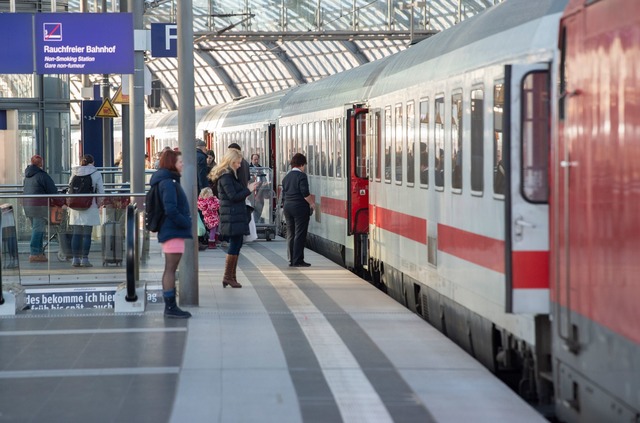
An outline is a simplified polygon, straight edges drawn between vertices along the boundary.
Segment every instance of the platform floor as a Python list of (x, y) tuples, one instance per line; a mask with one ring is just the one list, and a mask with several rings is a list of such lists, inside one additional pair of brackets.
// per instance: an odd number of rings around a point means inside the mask
[(0, 422), (400, 422), (545, 422), (543, 418), (471, 357), (416, 315), (353, 274), (308, 249), (305, 254), (311, 268), (288, 268), (284, 241), (279, 238), (271, 242), (259, 241), (243, 246), (237, 273), (243, 289), (222, 288), (221, 277), (225, 255), (222, 249), (199, 252), (199, 307), (187, 307), (194, 315), (189, 320), (168, 320), (163, 317), (161, 305), (149, 305), (144, 313), (119, 315), (103, 310), (34, 310), (0, 318)]

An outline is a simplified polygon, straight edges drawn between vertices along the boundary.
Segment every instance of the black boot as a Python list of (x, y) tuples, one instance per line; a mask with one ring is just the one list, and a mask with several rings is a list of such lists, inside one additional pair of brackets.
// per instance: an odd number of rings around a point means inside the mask
[(176, 296), (171, 296), (169, 297), (164, 297), (165, 307), (164, 315), (168, 318), (189, 318), (192, 316), (190, 312), (181, 310), (178, 306), (176, 302)]

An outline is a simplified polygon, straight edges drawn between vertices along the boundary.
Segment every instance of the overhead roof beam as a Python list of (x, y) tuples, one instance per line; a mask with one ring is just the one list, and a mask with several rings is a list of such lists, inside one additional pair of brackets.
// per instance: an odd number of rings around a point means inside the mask
[(355, 42), (346, 40), (342, 42), (346, 49), (354, 56), (360, 66), (361, 65), (369, 62), (369, 59), (367, 57), (357, 45)]
[(238, 98), (242, 96), (237, 86), (233, 81), (222, 65), (210, 54), (206, 52), (207, 49), (199, 48), (202, 46), (196, 46), (195, 52), (202, 60), (206, 62), (209, 66), (215, 73), (222, 82), (232, 98)]
[(298, 86), (307, 82), (305, 78), (300, 70), (297, 66), (291, 59), (287, 52), (282, 49), (278, 44), (273, 41), (263, 41), (264, 45), (268, 48), (270, 52), (276, 56), (284, 65)]
[(413, 41), (418, 41), (429, 37), (440, 32), (436, 30), (414, 30), (413, 32), (404, 30), (396, 30), (392, 31), (333, 31), (329, 32), (319, 31), (292, 32), (290, 31), (283, 32), (255, 31), (250, 32), (244, 31), (229, 31), (221, 33), (215, 32), (194, 32), (195, 42), (206, 41), (245, 42), (276, 42), (299, 41), (341, 41), (374, 40), (409, 40), (413, 37)]

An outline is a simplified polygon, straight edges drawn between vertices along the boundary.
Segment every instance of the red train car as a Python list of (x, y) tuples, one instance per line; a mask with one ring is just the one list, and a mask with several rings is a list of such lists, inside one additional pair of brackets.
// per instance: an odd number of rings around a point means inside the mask
[(570, 0), (560, 24), (559, 59), (558, 138), (552, 150), (551, 191), (551, 294), (553, 329), (553, 351), (557, 414), (560, 420), (572, 422), (638, 422), (640, 406), (640, 270), (640, 0)]

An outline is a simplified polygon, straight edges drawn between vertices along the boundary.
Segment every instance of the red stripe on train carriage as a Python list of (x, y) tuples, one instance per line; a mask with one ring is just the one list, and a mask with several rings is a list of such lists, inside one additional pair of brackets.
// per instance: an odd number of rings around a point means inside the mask
[(499, 240), (480, 235), (442, 224), (438, 224), (438, 249), (444, 252), (476, 264), (501, 273), (505, 273), (504, 246), (504, 241)]
[[(476, 234), (446, 225), (438, 224), (438, 250), (494, 271), (505, 274), (504, 253), (504, 241)], [(549, 288), (549, 277), (548, 273), (549, 259), (549, 251), (515, 251), (512, 255), (512, 264), (513, 274), (512, 283), (513, 289), (542, 289)], [(370, 223), (380, 228), (423, 244), (427, 244), (427, 220), (380, 207), (373, 206), (373, 211), (370, 215)], [(347, 202), (329, 197), (322, 197), (321, 201), (322, 213), (333, 215), (347, 219)]]
[(327, 214), (336, 216), (347, 220), (347, 202), (343, 200), (327, 197), (322, 196), (320, 199), (320, 206), (322, 214)]
[(373, 210), (370, 214), (370, 223), (380, 228), (423, 244), (427, 244), (427, 221), (417, 217), (383, 208), (374, 206)]

